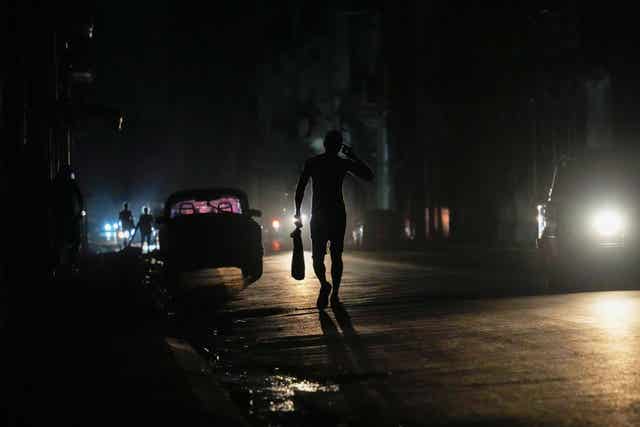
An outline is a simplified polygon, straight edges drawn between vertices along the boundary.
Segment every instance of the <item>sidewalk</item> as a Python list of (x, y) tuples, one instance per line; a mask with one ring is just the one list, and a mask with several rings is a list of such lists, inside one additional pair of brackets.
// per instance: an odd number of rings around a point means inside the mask
[[(42, 291), (50, 300), (40, 302), (35, 321), (25, 324), (11, 347), (15, 360), (7, 365), (15, 377), (10, 425), (63, 425), (122, 425), (140, 422), (144, 425), (244, 425), (225, 392), (207, 373), (207, 364), (188, 345), (166, 338), (163, 319), (153, 310), (151, 299), (143, 287), (135, 256), (111, 254), (92, 257), (89, 263), (90, 275), (84, 279), (66, 283), (48, 284), (56, 288)], [(34, 298), (38, 298), (38, 290), (34, 288)]]

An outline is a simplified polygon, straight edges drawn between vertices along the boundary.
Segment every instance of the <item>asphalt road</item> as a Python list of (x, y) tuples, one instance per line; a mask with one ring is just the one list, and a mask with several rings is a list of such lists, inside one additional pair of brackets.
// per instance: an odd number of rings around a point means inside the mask
[(189, 340), (213, 361), (215, 377), (230, 391), (232, 399), (254, 425), (320, 425), (589, 426), (640, 426), (640, 293), (634, 290), (543, 295), (526, 269), (465, 269), (368, 258), (362, 255), (346, 256), (341, 307), (319, 312), (314, 306), (318, 288), (307, 257), (307, 279), (298, 283), (289, 277), (289, 254), (266, 257), (264, 277), (217, 310), (206, 310), (206, 301), (186, 319), (179, 321)]

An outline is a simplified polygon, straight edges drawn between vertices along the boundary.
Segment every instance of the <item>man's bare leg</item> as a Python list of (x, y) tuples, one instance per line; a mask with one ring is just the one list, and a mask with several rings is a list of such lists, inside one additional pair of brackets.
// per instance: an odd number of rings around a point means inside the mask
[(331, 295), (331, 300), (332, 304), (339, 303), (339, 289), (343, 272), (343, 268), (342, 253), (338, 252), (334, 253), (332, 250), (331, 255), (332, 264), (331, 269), (331, 273), (333, 285), (333, 291)]
[(326, 268), (324, 264), (324, 254), (316, 253), (313, 256), (313, 265), (314, 271), (321, 285), (317, 301), (317, 308), (322, 309), (327, 308), (329, 295), (331, 291), (332, 287), (330, 283), (326, 279)]

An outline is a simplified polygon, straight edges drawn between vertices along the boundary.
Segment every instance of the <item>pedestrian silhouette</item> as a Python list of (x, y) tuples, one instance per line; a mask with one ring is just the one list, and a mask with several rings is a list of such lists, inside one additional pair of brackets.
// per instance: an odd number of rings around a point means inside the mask
[(121, 224), (122, 230), (131, 231), (134, 227), (133, 222), (133, 216), (131, 212), (128, 208), (128, 204), (124, 202), (123, 206), (123, 210), (120, 211), (119, 216), (119, 220)]
[(141, 243), (143, 246), (146, 241), (149, 247), (151, 244), (151, 240), (153, 220), (153, 216), (149, 212), (148, 207), (144, 207), (142, 215), (141, 213), (138, 223), (138, 227), (140, 231), (141, 237)]
[[(346, 211), (342, 191), (343, 180), (347, 174), (352, 174), (367, 181), (373, 180), (373, 172), (363, 161), (358, 158), (350, 147), (344, 145), (341, 132), (334, 130), (328, 132), (324, 139), (325, 153), (309, 159), (305, 162), (304, 168), (297, 185), (295, 198), (296, 220), (301, 224), (300, 210), (308, 180), (312, 180), (313, 197), (312, 201), (311, 232), (313, 265), (314, 271), (319, 280), (321, 285), (317, 301), (317, 307), (322, 310), (328, 305), (330, 292), (332, 303), (339, 302), (339, 291), (343, 270), (342, 254), (344, 245), (344, 237), (346, 225)], [(324, 260), (326, 253), (327, 243), (330, 243), (330, 251), (332, 263), (331, 273), (333, 285), (327, 281)], [(338, 156), (341, 150), (346, 158)]]

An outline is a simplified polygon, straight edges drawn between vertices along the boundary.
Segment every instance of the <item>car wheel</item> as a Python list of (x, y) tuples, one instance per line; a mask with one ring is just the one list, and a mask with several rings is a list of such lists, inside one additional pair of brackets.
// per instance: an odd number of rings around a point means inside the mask
[(548, 253), (543, 253), (542, 268), (543, 288), (549, 292), (559, 292), (563, 290), (567, 287), (566, 275), (564, 273), (560, 262)]
[(557, 267), (553, 266), (546, 266), (544, 274), (544, 286), (547, 291), (553, 292), (557, 292), (561, 291), (564, 286), (563, 276)]
[(263, 270), (263, 266), (262, 257), (258, 258), (260, 259), (255, 260), (249, 265), (242, 268), (242, 273), (245, 278), (251, 277), (253, 281), (257, 280), (262, 276)]
[(551, 259), (545, 268), (546, 270), (545, 277), (546, 275), (547, 289), (551, 292), (574, 292), (580, 290), (588, 289), (588, 282), (587, 277), (565, 263), (558, 259)]

